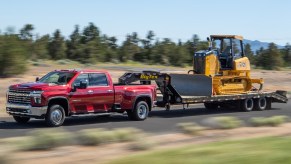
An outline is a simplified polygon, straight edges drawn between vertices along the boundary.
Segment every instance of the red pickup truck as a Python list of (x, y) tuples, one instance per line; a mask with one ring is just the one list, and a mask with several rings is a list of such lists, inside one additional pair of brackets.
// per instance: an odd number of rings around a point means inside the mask
[(156, 85), (144, 85), (140, 84), (128, 85), (114, 84), (109, 73), (105, 71), (87, 70), (57, 70), (51, 72), (39, 79), (37, 78), (36, 82), (11, 85), (7, 93), (7, 99), (6, 110), (8, 114), (12, 115), (16, 122), (21, 123), (27, 123), (31, 118), (44, 119), (48, 126), (61, 126), (65, 119), (65, 117), (82, 114), (102, 113), (117, 112), (122, 113), (126, 111), (130, 119), (135, 120), (142, 120), (146, 119), (156, 100)]

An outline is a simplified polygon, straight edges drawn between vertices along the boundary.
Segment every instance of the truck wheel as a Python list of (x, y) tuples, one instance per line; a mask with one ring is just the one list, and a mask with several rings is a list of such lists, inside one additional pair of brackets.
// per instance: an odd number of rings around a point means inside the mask
[(261, 111), (265, 110), (267, 106), (267, 101), (265, 97), (259, 97), (261, 98), (255, 99), (254, 104), (255, 102), (255, 109)]
[(253, 99), (249, 98), (242, 100), (241, 105), (241, 109), (244, 111), (248, 112), (252, 111), (254, 107), (254, 103)]
[(27, 123), (30, 119), (29, 117), (13, 116), (14, 120), (18, 123), (23, 124)]
[(45, 118), (46, 124), (51, 127), (57, 127), (62, 125), (65, 119), (65, 112), (63, 107), (59, 105), (52, 105), (50, 106)]
[(204, 103), (205, 108), (208, 110), (214, 110), (218, 109), (218, 104), (212, 103)]
[(145, 120), (147, 117), (149, 112), (149, 108), (147, 103), (144, 101), (140, 101), (138, 102), (137, 102), (133, 111), (132, 110), (132, 115), (133, 119), (138, 121)]

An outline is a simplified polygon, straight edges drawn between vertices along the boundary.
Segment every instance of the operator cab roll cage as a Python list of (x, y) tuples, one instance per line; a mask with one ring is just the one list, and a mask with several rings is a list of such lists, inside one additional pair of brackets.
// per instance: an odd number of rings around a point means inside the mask
[[(233, 61), (238, 58), (244, 57), (245, 56), (243, 46), (243, 37), (235, 35), (211, 35), (210, 38), (211, 39), (207, 38), (208, 42), (210, 43), (209, 48), (213, 50), (213, 51), (217, 51), (218, 56), (220, 63), (220, 68), (223, 70), (229, 70), (233, 68)], [(239, 42), (240, 51), (241, 53), (237, 56), (235, 55), (234, 50), (235, 49), (234, 46), (236, 40), (240, 41)], [(214, 49), (212, 46), (214, 42), (215, 44), (217, 40), (218, 41), (220, 45), (220, 48), (218, 49)], [(227, 46), (226, 43), (229, 43)], [(228, 41), (228, 42), (226, 41), (227, 39)]]

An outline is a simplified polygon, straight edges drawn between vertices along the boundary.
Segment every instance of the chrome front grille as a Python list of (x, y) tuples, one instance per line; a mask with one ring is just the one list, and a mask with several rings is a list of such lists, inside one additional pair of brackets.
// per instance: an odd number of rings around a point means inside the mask
[(30, 96), (30, 92), (32, 91), (25, 89), (10, 89), (7, 96), (9, 104), (10, 103), (26, 104), (30, 104), (31, 97)]
[(9, 89), (9, 92), (12, 93), (19, 93), (26, 94), (30, 94), (31, 90), (27, 89)]

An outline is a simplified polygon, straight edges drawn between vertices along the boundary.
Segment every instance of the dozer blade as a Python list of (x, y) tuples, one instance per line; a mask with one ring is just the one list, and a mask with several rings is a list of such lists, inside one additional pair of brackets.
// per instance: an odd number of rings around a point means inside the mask
[(170, 74), (171, 80), (171, 84), (172, 86), (177, 92), (180, 96), (211, 96), (212, 94), (212, 78), (204, 75), (198, 75), (178, 74)]

